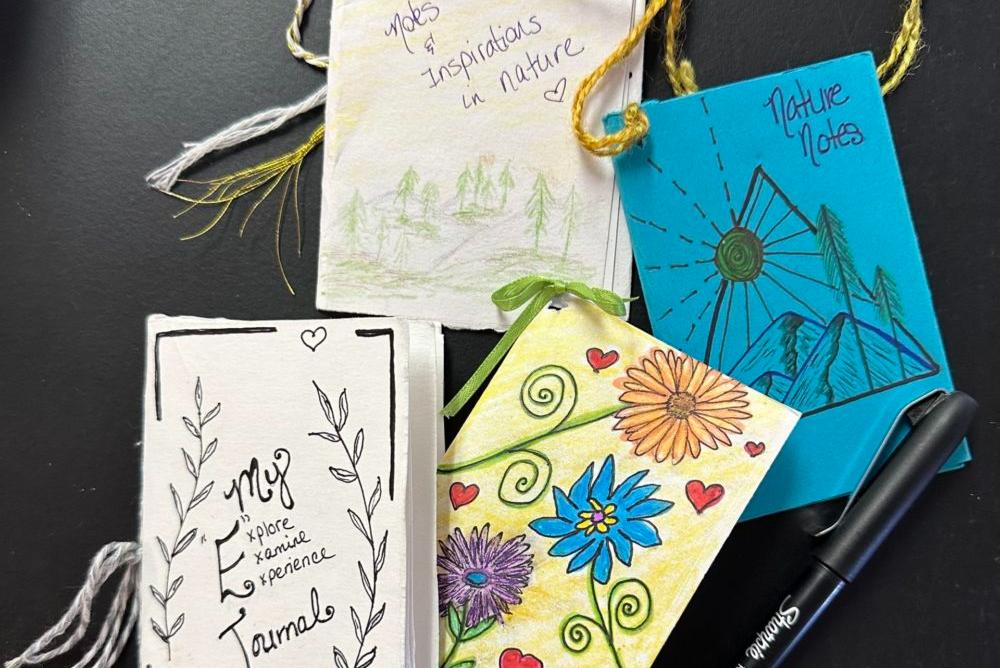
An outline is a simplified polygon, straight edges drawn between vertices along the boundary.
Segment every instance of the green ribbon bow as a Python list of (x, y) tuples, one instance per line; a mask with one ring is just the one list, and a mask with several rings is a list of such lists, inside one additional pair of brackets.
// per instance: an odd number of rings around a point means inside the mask
[(503, 311), (512, 311), (528, 304), (498, 343), (468, 380), (444, 408), (442, 412), (445, 417), (453, 417), (479, 389), (530, 323), (554, 298), (567, 293), (594, 304), (611, 315), (622, 317), (626, 314), (626, 300), (609, 290), (589, 286), (580, 282), (562, 280), (536, 275), (530, 275), (515, 280), (492, 293), (492, 301)]

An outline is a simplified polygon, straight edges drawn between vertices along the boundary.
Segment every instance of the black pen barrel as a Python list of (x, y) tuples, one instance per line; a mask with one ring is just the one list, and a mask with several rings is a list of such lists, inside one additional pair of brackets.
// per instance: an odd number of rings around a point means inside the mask
[(848, 582), (853, 580), (938, 472), (967, 433), (978, 405), (969, 395), (956, 391), (947, 396), (916, 424), (904, 442), (891, 457), (855, 506), (850, 509), (836, 530), (813, 552), (816, 558)]
[(779, 665), (845, 584), (842, 578), (813, 559), (808, 569), (779, 605), (777, 609), (745, 650), (736, 668), (762, 668)]
[(978, 406), (972, 398), (962, 392), (953, 392), (941, 400), (916, 425), (869, 487), (845, 516), (835, 531), (814, 551), (812, 564), (745, 651), (736, 668), (761, 668), (780, 665), (804, 634), (843, 587), (854, 578), (928, 485), (967, 433)]

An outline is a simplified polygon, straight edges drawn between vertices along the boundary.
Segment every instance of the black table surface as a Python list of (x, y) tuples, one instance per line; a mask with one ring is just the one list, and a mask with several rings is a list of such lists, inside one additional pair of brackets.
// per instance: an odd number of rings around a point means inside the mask
[[(303, 258), (288, 258), (288, 271), (299, 295), (290, 297), (276, 276), (269, 229), (274, 203), (267, 204), (242, 241), (236, 235), (237, 216), (202, 240), (181, 243), (178, 236), (195, 228), (205, 213), (173, 219), (178, 203), (145, 188), (142, 175), (175, 154), (182, 140), (196, 139), (264, 106), (287, 104), (321, 85), (321, 75), (288, 56), (282, 36), (292, 2), (131, 0), (127, 2), (33, 0), (0, 4), (0, 659), (11, 659), (58, 617), (82, 581), (89, 558), (106, 541), (135, 539), (138, 519), (144, 317), (153, 312), (237, 318), (317, 318), (314, 301), (321, 167), (318, 154), (306, 161), (302, 177), (306, 246)], [(928, 3), (926, 43), (918, 68), (886, 102), (956, 384), (980, 400), (981, 412), (970, 438), (976, 459), (961, 471), (941, 475), (852, 587), (848, 588), (802, 645), (789, 666), (1000, 666), (1000, 461), (996, 441), (1000, 407), (996, 340), (1000, 329), (1000, 249), (996, 206), (1000, 183), (1000, 7), (992, 0)], [(693, 4), (687, 48), (704, 86), (720, 84), (862, 50), (884, 54), (900, 12), (896, 0), (823, 2), (719, 0)], [(666, 644), (657, 666), (727, 666), (733, 661), (797, 571), (813, 543), (808, 532), (837, 513), (838, 503), (826, 503), (738, 525)], [(321, 118), (315, 111), (281, 132), (205, 164), (201, 175), (231, 170), (298, 145)], [(498, 339), (493, 333), (446, 332), (446, 393), (452, 393)], [(646, 44), (646, 97), (667, 96), (659, 28)], [(331, 0), (317, 2), (305, 41), (324, 51)], [(641, 300), (631, 321), (649, 329)], [(134, 641), (120, 663), (136, 665)]]

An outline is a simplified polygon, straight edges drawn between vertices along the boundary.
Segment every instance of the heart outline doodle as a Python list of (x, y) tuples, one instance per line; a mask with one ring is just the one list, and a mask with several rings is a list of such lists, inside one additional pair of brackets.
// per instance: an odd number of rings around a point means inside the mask
[(586, 357), (589, 364), (595, 373), (612, 366), (620, 360), (620, 354), (615, 350), (611, 349), (606, 352), (600, 348), (593, 347), (586, 350)]
[[(311, 330), (307, 328), (300, 333), (300, 339), (303, 344), (313, 352), (327, 339), (327, 330), (323, 325)], [(313, 340), (313, 344), (309, 342)]]
[(685, 493), (689, 501), (695, 510), (699, 515), (709, 508), (718, 504), (723, 498), (725, 494), (725, 489), (722, 485), (717, 483), (706, 486), (701, 480), (694, 479), (688, 482), (685, 486)]
[(449, 496), (453, 509), (457, 510), (462, 507), (470, 504), (478, 497), (480, 490), (479, 485), (473, 484), (466, 485), (460, 482), (453, 482), (449, 489)]
[(556, 84), (554, 88), (546, 90), (543, 94), (545, 100), (556, 103), (562, 103), (565, 97), (565, 93), (567, 85), (567, 81), (566, 77), (562, 77)]
[(762, 442), (747, 441), (744, 446), (745, 452), (752, 458), (754, 458), (765, 452), (766, 444)]
[(533, 655), (524, 653), (519, 649), (511, 647), (504, 650), (499, 657), (499, 668), (543, 668), (543, 662)]

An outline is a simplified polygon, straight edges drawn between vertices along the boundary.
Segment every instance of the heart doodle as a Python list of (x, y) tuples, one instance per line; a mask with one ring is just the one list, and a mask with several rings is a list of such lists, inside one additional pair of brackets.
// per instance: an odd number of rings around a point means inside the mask
[(725, 494), (725, 488), (720, 484), (713, 484), (706, 486), (701, 480), (691, 480), (686, 484), (685, 491), (688, 499), (698, 514), (720, 502)]
[(449, 489), (449, 494), (452, 506), (456, 510), (463, 506), (470, 504), (477, 498), (480, 490), (477, 484), (471, 484), (467, 486), (460, 482), (454, 482)]
[(619, 353), (613, 349), (605, 352), (599, 348), (594, 347), (587, 350), (586, 354), (587, 360), (592, 369), (596, 372), (609, 367), (616, 363), (619, 359)]
[(751, 457), (757, 457), (765, 451), (766, 447), (763, 442), (757, 442), (749, 441), (745, 443), (744, 448), (745, 452)]
[(499, 668), (543, 668), (543, 662), (536, 657), (530, 654), (524, 654), (521, 650), (514, 648), (507, 648), (501, 654), (499, 660)]
[(567, 80), (565, 77), (559, 80), (554, 88), (544, 92), (544, 99), (551, 102), (558, 103), (563, 102), (567, 85)]
[(324, 326), (320, 326), (312, 330), (307, 329), (300, 333), (300, 338), (303, 344), (313, 352), (327, 339), (327, 331)]

